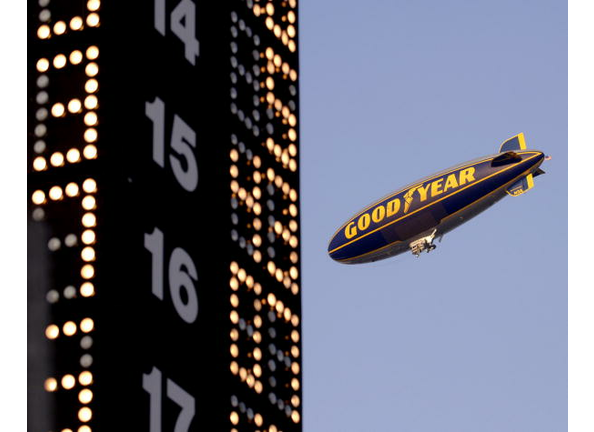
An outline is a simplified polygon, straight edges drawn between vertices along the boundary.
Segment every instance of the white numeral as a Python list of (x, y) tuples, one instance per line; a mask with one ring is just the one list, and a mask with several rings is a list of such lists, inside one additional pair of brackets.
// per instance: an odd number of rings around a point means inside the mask
[[(170, 142), (172, 153), (169, 157), (169, 161), (173, 172), (180, 185), (186, 190), (191, 192), (196, 189), (198, 182), (198, 168), (196, 158), (193, 149), (196, 149), (196, 133), (182, 118), (175, 114), (173, 120), (172, 132)], [(154, 101), (145, 103), (145, 114), (153, 123), (153, 159), (160, 167), (165, 168), (165, 103), (157, 96)]]
[[(148, 374), (143, 374), (143, 389), (149, 393), (150, 399), (150, 425), (149, 432), (161, 432), (162, 424), (162, 373), (157, 367), (153, 367), (152, 371)], [(166, 387), (167, 397), (181, 407), (181, 409), (174, 427), (174, 432), (187, 432), (195, 414), (195, 398), (188, 393), (172, 380), (168, 378), (166, 382)]]
[[(183, 42), (185, 49), (185, 57), (192, 65), (196, 65), (196, 59), (199, 55), (199, 43), (196, 37), (196, 8), (193, 0), (183, 0), (172, 10), (170, 23), (171, 31)], [(155, 28), (161, 35), (165, 36), (166, 32), (166, 9), (165, 0), (155, 0), (154, 7), (154, 24)]]
[[(168, 273), (169, 288), (173, 304), (179, 316), (187, 323), (193, 323), (196, 319), (198, 315), (198, 299), (195, 284), (198, 280), (198, 276), (196, 268), (190, 256), (184, 249), (177, 247), (172, 252), (169, 260)], [(144, 246), (152, 254), (152, 293), (161, 300), (164, 300), (163, 284), (164, 254), (164, 236), (161, 230), (155, 227), (152, 233), (144, 235)], [(182, 289), (185, 291), (187, 299), (185, 304), (182, 298)]]

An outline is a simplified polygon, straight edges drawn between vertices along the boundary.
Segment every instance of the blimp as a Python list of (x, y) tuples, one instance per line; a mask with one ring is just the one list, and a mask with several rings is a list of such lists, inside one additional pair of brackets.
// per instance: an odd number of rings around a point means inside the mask
[(540, 151), (527, 149), (524, 134), (520, 133), (504, 142), (500, 147), (498, 154), (483, 157), (463, 163), (421, 179), (398, 190), (366, 207), (345, 222), (335, 233), (329, 242), (328, 251), (331, 258), (341, 263), (352, 264), (373, 262), (391, 257), (407, 251), (418, 257), (423, 251), (430, 252), (437, 246), (433, 243), (436, 238), (441, 241), (443, 235), (474, 217), (508, 195), (515, 197), (524, 194), (534, 186), (534, 178), (545, 173), (540, 167), (544, 160), (549, 158)]

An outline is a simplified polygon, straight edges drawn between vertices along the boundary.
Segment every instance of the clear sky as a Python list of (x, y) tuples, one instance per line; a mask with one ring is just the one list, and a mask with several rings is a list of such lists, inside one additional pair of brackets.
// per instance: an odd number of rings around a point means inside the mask
[[(488, 1), (303, 0), (300, 4), (301, 133), (304, 372), (304, 429), (308, 432), (324, 431), (507, 432), (558, 432), (567, 429), (567, 3), (561, 0)], [(520, 197), (508, 197), (466, 224), (446, 235), (436, 250), (417, 259), (408, 254), (373, 264), (348, 266), (333, 262), (327, 255), (327, 243), (337, 227), (358, 210), (395, 189), (454, 164), (497, 152), (502, 141), (523, 131), (529, 147), (553, 156), (542, 168), (548, 173), (535, 179), (535, 188)]]

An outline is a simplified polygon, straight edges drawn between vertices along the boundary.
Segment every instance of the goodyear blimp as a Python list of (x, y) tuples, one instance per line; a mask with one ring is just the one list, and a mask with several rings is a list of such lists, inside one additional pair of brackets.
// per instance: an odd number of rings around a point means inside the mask
[(501, 146), (498, 154), (484, 157), (460, 164), (417, 181), (377, 201), (356, 214), (339, 228), (330, 241), (328, 251), (330, 257), (337, 261), (350, 264), (371, 262), (387, 258), (409, 250), (418, 257), (421, 252), (435, 249), (433, 241), (485, 210), (507, 195), (519, 196), (534, 186), (534, 177), (545, 173), (539, 168), (545, 157), (541, 151), (526, 149), (524, 134), (519, 134), (504, 142)]

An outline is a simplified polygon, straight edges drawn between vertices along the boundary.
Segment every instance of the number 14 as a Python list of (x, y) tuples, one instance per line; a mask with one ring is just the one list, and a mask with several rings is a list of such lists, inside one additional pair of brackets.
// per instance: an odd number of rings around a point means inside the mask
[[(196, 19), (195, 5), (192, 0), (183, 0), (171, 11), (170, 27), (172, 32), (181, 40), (185, 47), (185, 58), (194, 66), (199, 55), (199, 43), (196, 37)], [(154, 24), (155, 28), (161, 35), (165, 36), (166, 32), (166, 0), (154, 0)]]

